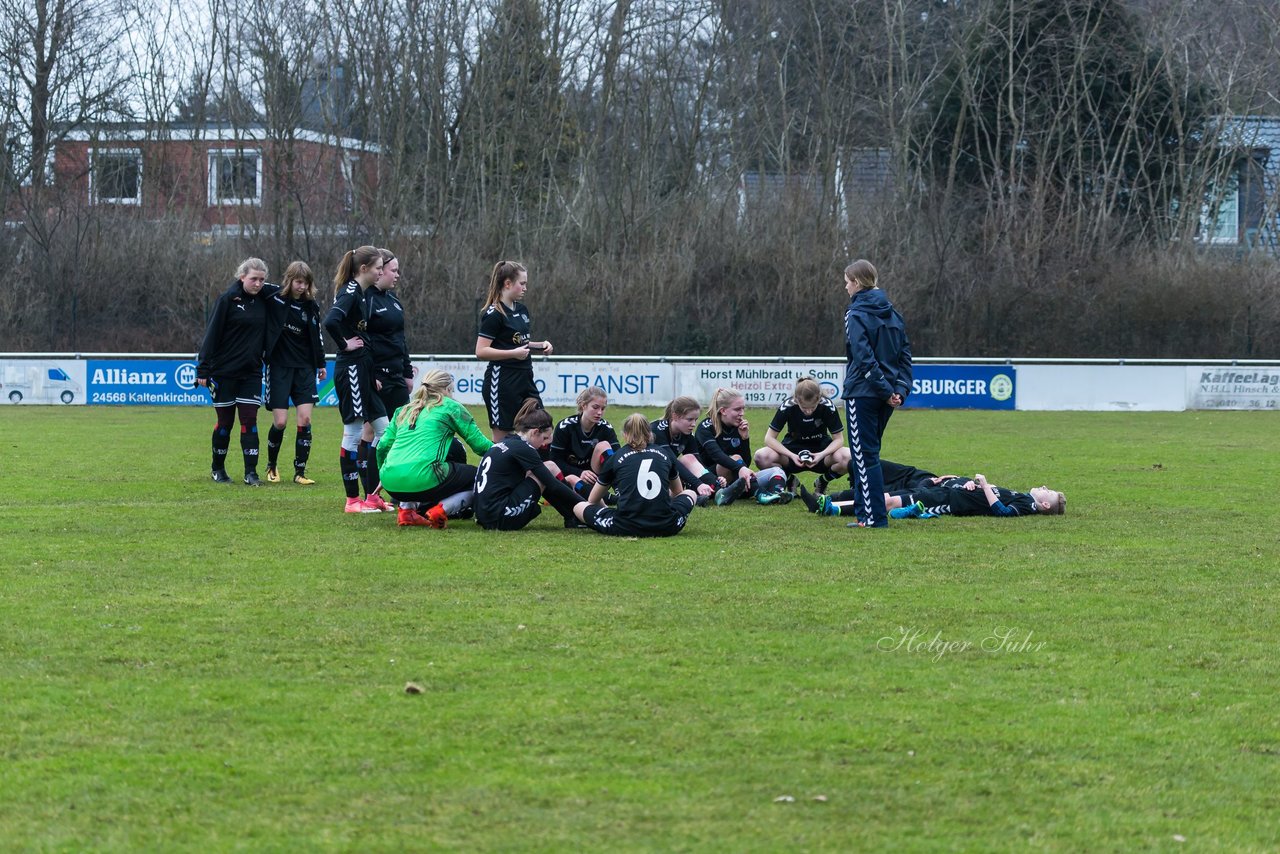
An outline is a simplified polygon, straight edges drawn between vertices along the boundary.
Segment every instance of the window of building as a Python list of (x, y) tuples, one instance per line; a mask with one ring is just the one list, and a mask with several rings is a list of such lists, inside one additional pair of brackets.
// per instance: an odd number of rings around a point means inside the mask
[(1239, 242), (1239, 200), (1240, 196), (1238, 179), (1233, 177), (1228, 186), (1224, 187), (1221, 193), (1215, 200), (1215, 204), (1205, 206), (1201, 215), (1201, 238), (1204, 242), (1214, 244), (1234, 244)]
[(209, 154), (209, 205), (257, 205), (261, 203), (262, 189), (261, 152), (249, 150), (211, 150)]
[(94, 150), (91, 155), (90, 184), (90, 197), (95, 204), (140, 205), (142, 196), (142, 156), (140, 151), (135, 149)]

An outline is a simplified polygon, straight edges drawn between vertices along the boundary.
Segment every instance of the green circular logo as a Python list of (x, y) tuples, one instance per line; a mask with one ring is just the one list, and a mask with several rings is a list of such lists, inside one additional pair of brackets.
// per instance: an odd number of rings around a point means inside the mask
[(998, 401), (1003, 401), (1007, 400), (1012, 396), (1014, 387), (1012, 379), (1008, 375), (1002, 374), (997, 374), (990, 380), (989, 387), (991, 397)]

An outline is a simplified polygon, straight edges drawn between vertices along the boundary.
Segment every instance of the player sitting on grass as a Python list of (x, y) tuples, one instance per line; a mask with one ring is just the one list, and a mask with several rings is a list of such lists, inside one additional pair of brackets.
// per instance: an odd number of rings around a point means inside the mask
[(743, 495), (751, 495), (754, 487), (754, 473), (746, 462), (752, 458), (749, 437), (749, 425), (745, 415), (745, 397), (738, 391), (728, 388), (718, 388), (714, 395), (706, 416), (698, 425), (694, 434), (702, 464), (728, 484), (715, 492), (716, 505), (727, 505)]
[(589, 494), (606, 459), (620, 447), (613, 427), (603, 418), (608, 403), (605, 391), (596, 385), (583, 390), (576, 398), (578, 413), (559, 422), (553, 434), (550, 446), (550, 459), (558, 465), (566, 483), (585, 497)]
[(778, 465), (789, 475), (804, 472), (819, 472), (814, 484), (814, 493), (824, 494), (828, 481), (847, 473), (851, 454), (844, 446), (844, 428), (839, 414), (832, 402), (823, 397), (818, 382), (811, 377), (804, 377), (796, 381), (793, 395), (780, 405), (766, 431), (763, 447), (755, 451), (754, 462), (759, 471)]
[[(681, 532), (696, 503), (697, 495), (693, 490), (682, 489), (674, 458), (667, 448), (653, 445), (649, 423), (641, 414), (629, 415), (623, 425), (624, 447), (608, 459), (592, 489), (589, 502), (581, 502), (574, 506), (573, 513), (577, 520), (601, 533), (624, 536), (672, 536)], [(601, 506), (609, 484), (619, 492), (617, 508)]]

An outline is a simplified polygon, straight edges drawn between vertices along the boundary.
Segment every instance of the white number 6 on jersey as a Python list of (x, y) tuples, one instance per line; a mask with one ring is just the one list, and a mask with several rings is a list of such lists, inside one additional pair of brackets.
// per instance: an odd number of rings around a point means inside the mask
[(638, 473), (637, 488), (642, 498), (649, 500), (656, 498), (660, 493), (662, 486), (659, 476), (651, 470), (652, 459), (643, 459)]

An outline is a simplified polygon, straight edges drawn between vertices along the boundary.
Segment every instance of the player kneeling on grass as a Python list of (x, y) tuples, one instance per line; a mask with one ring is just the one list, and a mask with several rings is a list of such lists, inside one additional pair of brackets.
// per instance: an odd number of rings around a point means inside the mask
[(478, 467), (474, 482), (476, 522), (488, 530), (520, 530), (540, 514), (539, 499), (543, 497), (568, 520), (573, 514), (573, 508), (582, 498), (563, 482), (563, 477), (555, 463), (541, 460), (539, 450), (549, 443), (552, 435), (552, 420), (537, 398), (528, 398), (513, 419), (514, 432), (509, 433), (486, 452)]
[(578, 413), (563, 420), (556, 426), (550, 446), (550, 457), (559, 467), (567, 484), (586, 497), (597, 480), (599, 471), (609, 456), (619, 448), (617, 436), (612, 426), (603, 418), (607, 405), (606, 391), (595, 385), (583, 390), (576, 398)]
[[(682, 530), (697, 500), (696, 492), (682, 488), (674, 459), (666, 449), (652, 445), (652, 435), (648, 421), (639, 413), (628, 416), (623, 426), (624, 447), (608, 459), (592, 489), (590, 501), (578, 503), (572, 510), (576, 518), (600, 533), (624, 536), (673, 536)], [(603, 506), (602, 500), (610, 484), (619, 492), (617, 507)]]
[(716, 492), (715, 501), (716, 505), (726, 505), (740, 497), (753, 494), (754, 474), (746, 462), (752, 458), (749, 437), (749, 426), (745, 414), (746, 398), (734, 389), (718, 388), (714, 395), (706, 416), (694, 431), (701, 460), (705, 467), (726, 481), (727, 485)]
[[(779, 406), (766, 432), (763, 447), (756, 451), (754, 461), (758, 471), (778, 465), (789, 475), (805, 472), (819, 472), (814, 484), (814, 493), (823, 494), (829, 481), (847, 473), (851, 454), (844, 446), (844, 427), (834, 404), (822, 396), (819, 384), (810, 376), (797, 380), (792, 396)], [(785, 430), (786, 437), (779, 440)]]
[[(463, 463), (449, 462), (448, 455), (458, 435), (479, 455), (488, 451), (493, 445), (482, 433), (467, 410), (452, 398), (453, 377), (445, 371), (432, 370), (425, 375), (407, 404), (396, 409), (376, 449), (378, 467), (382, 485), (398, 503), (398, 524), (402, 526), (425, 526), (444, 528), (448, 517), (456, 518), (471, 507), (477, 468)], [(424, 513), (420, 512), (421, 507), (430, 508)]]

